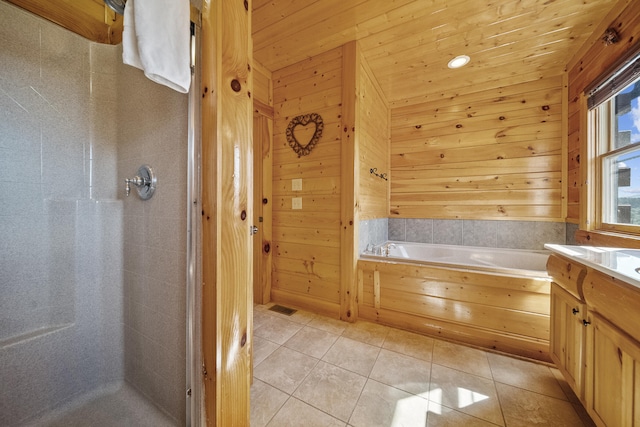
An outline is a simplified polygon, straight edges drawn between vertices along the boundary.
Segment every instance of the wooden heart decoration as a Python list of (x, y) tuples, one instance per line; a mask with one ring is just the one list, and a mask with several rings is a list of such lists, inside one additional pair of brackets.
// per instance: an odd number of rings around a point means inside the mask
[[(322, 136), (323, 128), (324, 126), (322, 118), (319, 114), (315, 113), (298, 116), (292, 119), (286, 130), (286, 137), (289, 145), (299, 157), (308, 155)], [(315, 130), (313, 135), (307, 143), (303, 145), (296, 139), (295, 130), (298, 126), (303, 128), (311, 124), (315, 124)]]

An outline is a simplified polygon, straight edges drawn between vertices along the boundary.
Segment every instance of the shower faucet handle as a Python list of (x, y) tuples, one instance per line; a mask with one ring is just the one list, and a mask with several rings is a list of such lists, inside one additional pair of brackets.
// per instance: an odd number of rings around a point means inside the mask
[(129, 179), (130, 178), (125, 178), (125, 193), (127, 197), (129, 196), (131, 188), (130, 184), (132, 184), (136, 186), (136, 187), (140, 187), (146, 184), (144, 179), (137, 175), (133, 178)]
[(147, 165), (143, 165), (138, 170), (138, 174), (132, 178), (125, 178), (125, 192), (126, 196), (129, 196), (131, 189), (131, 184), (135, 185), (139, 196), (144, 200), (148, 199), (153, 195), (157, 183), (157, 179), (151, 167)]

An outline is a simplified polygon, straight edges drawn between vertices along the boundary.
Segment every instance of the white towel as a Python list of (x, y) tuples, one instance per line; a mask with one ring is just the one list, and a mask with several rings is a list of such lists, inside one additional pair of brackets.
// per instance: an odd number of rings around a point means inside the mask
[(189, 0), (127, 0), (124, 16), (123, 47), (123, 62), (143, 70), (145, 75), (151, 80), (169, 87), (181, 93), (188, 93), (191, 80), (190, 59), (190, 5)]

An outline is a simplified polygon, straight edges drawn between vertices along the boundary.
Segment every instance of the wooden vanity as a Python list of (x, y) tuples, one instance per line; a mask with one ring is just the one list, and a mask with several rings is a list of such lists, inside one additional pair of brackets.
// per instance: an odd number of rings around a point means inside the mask
[(551, 287), (551, 318), (550, 349), (551, 357), (585, 407), (596, 425), (609, 427), (640, 426), (640, 280), (635, 280), (636, 268), (640, 268), (640, 251), (622, 250), (615, 254), (607, 248), (592, 248), (556, 245), (547, 245), (553, 253), (549, 258), (546, 269), (553, 280)]

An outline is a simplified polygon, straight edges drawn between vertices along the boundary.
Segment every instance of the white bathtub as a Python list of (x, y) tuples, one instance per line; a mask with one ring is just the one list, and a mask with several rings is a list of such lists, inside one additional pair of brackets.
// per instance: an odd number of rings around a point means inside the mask
[[(392, 241), (388, 241), (381, 245), (375, 246), (373, 250), (361, 254), (362, 259), (392, 262), (394, 261), (449, 265), (476, 270), (487, 270), (499, 273), (539, 277), (547, 277), (546, 264), (550, 252), (544, 250), (538, 251), (495, 248), (416, 243)], [(380, 255), (380, 249), (389, 245), (387, 256)]]
[(550, 298), (551, 279), (545, 270), (549, 252), (400, 242), (385, 242), (391, 244), (388, 256), (379, 255), (381, 244), (368, 253), (361, 254), (358, 263), (358, 302), (359, 318), (403, 329), (549, 362)]

